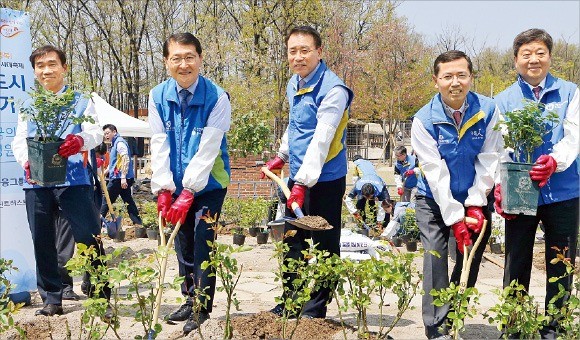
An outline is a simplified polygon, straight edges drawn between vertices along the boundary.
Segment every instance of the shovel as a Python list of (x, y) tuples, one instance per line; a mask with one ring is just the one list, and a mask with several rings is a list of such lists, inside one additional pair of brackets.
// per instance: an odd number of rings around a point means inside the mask
[[(480, 244), (486, 229), (487, 221), (488, 220), (484, 220), (483, 223), (482, 228), (476, 241), (471, 249), (464, 245), (464, 252), (462, 270), (459, 284), (460, 288), (459, 289), (460, 293), (464, 292), (467, 286), (468, 277), (473, 258), (475, 254), (476, 250)], [(477, 220), (470, 217), (466, 217), (464, 222), (468, 222), (471, 224), (476, 224)]]
[(105, 182), (105, 178), (102, 170), (97, 172), (99, 172), (100, 184), (108, 206), (110, 215), (112, 220), (109, 220), (102, 218), (102, 220), (106, 228), (108, 236), (112, 238), (116, 238), (118, 232), (122, 226), (122, 220), (120, 216), (116, 216), (113, 206), (111, 202)]
[[(163, 254), (160, 269), (160, 274), (159, 283), (157, 291), (156, 298), (155, 307), (152, 320), (154, 325), (156, 325), (160, 310), (163, 291), (165, 274), (167, 265), (167, 258), (168, 256), (167, 251), (159, 253)], [(163, 228), (165, 224), (165, 220), (162, 218), (161, 213), (159, 213), (158, 220), (160, 243), (160, 247), (167, 247), (168, 250), (172, 247), (174, 240), (181, 226), (181, 222), (177, 222), (174, 228), (167, 241), (166, 242), (165, 234)], [(154, 332), (152, 329), (150, 332)]]
[[(317, 216), (312, 216), (318, 221), (311, 221), (309, 218), (310, 216), (305, 217), (301, 209), (297, 203), (293, 202), (291, 205), (293, 211), (297, 218), (293, 219), (286, 217), (285, 219), (291, 224), (301, 229), (318, 231), (323, 230), (328, 230), (333, 228), (324, 218)], [(284, 181), (273, 173), (266, 167), (262, 167), (261, 171), (267, 176), (279, 185), (287, 199), (290, 197), (290, 191)]]

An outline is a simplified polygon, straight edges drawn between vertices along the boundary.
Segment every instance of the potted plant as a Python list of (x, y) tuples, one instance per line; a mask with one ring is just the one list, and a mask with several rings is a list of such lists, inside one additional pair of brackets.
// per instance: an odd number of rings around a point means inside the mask
[(406, 208), (404, 217), (403, 222), (401, 227), (403, 231), (404, 238), (406, 245), (407, 251), (417, 251), (417, 242), (419, 239), (420, 232), (416, 220), (415, 209), (411, 208)]
[(232, 227), (233, 243), (233, 244), (238, 245), (240, 246), (244, 244), (245, 240), (245, 236), (246, 236), (244, 232), (244, 228), (240, 227), (234, 227), (233, 229)]
[(513, 162), (505, 162), (500, 164), (500, 175), (502, 202), (502, 209), (508, 214), (536, 215), (539, 192), (538, 183), (532, 181), (528, 173), (533, 166), (532, 156), (535, 149), (543, 144), (543, 137), (552, 131), (549, 126), (556, 127), (559, 117), (554, 111), (545, 111), (545, 104), (525, 100), (522, 108), (504, 113), (503, 119), (493, 129), (502, 131), (504, 146), (513, 156), (517, 161)]
[(27, 138), (28, 152), (28, 157), (31, 175), (31, 179), (43, 186), (51, 186), (65, 183), (66, 177), (67, 159), (62, 157), (58, 153), (58, 149), (64, 141), (62, 137), (67, 131), (70, 126), (87, 122), (94, 123), (94, 118), (86, 116), (75, 117), (75, 108), (79, 100), (70, 86), (62, 93), (54, 93), (37, 83), (30, 93), (30, 105), (21, 108), (22, 118), (37, 125), (36, 136)]
[(268, 229), (261, 229), (260, 227), (260, 231), (257, 234), (256, 238), (257, 242), (257, 244), (266, 244), (268, 240), (269, 234), (269, 233)]

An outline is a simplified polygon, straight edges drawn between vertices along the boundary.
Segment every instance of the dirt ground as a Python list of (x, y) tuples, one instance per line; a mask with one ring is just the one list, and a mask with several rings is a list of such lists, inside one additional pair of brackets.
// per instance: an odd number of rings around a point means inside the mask
[[(243, 273), (237, 288), (237, 297), (240, 302), (240, 311), (233, 312), (234, 339), (267, 339), (280, 338), (281, 323), (273, 314), (266, 312), (275, 305), (274, 299), (282, 291), (275, 279), (276, 261), (271, 257), (275, 248), (270, 240), (265, 245), (257, 245), (255, 237), (247, 236), (245, 244), (251, 246), (252, 250), (236, 254), (239, 263), (243, 264)], [(86, 299), (80, 290), (80, 277), (75, 279), (75, 290), (81, 297), (81, 301), (63, 301), (65, 315), (52, 317), (34, 316), (34, 312), (42, 307), (42, 301), (36, 292), (33, 296), (33, 304), (22, 309), (15, 317), (19, 325), (27, 331), (28, 338), (37, 339), (52, 339), (79, 338), (80, 318), (84, 308), (82, 304)], [(503, 270), (503, 256), (486, 252), (488, 259), (482, 263), (477, 286), (481, 294), (478, 310), (480, 314), (474, 319), (467, 320), (466, 331), (460, 335), (465, 339), (497, 339), (501, 333), (494, 326), (490, 324), (480, 315), (497, 302), (492, 290), (501, 287)], [(335, 303), (329, 306), (327, 320), (302, 320), (294, 335), (294, 339), (345, 339), (356, 339), (356, 314), (352, 309), (341, 315), (348, 326), (344, 334), (339, 324), (339, 316)], [(410, 339), (425, 338), (421, 317), (420, 296), (416, 296), (412, 302), (413, 309), (406, 311), (402, 318), (390, 334), (394, 339)], [(201, 329), (201, 335), (197, 332), (190, 333), (186, 338), (222, 339), (226, 297), (224, 292), (216, 292), (211, 319), (204, 323)], [(109, 239), (104, 240), (108, 252), (120, 246), (129, 247), (125, 256), (131, 256), (136, 253), (151, 253), (157, 245), (157, 241), (145, 239), (131, 239), (131, 228), (128, 228), (126, 242), (115, 242)], [(142, 326), (134, 320), (135, 310), (126, 305), (120, 311), (121, 326), (118, 332), (119, 338), (126, 339), (145, 334)], [(530, 291), (539, 301), (544, 301), (544, 273), (540, 264), (533, 269)], [(184, 338), (182, 331), (183, 323), (170, 324), (163, 322), (163, 329), (157, 338), (164, 339)], [(181, 293), (166, 290), (160, 316), (168, 314), (180, 305), (176, 300)], [(379, 328), (378, 297), (371, 307), (368, 314), (370, 330), (375, 332)], [(396, 296), (391, 295), (384, 309), (385, 318), (383, 322), (390, 322), (396, 313)], [(174, 255), (169, 258), (166, 281), (177, 275), (177, 261)], [(219, 235), (218, 242), (231, 243), (232, 235)], [(117, 338), (110, 330), (106, 335), (106, 339)], [(14, 331), (2, 336), (8, 338), (16, 338)], [(288, 326), (290, 330), (295, 326), (295, 322), (291, 320)], [(538, 244), (536, 253), (542, 253), (542, 246)], [(418, 258), (416, 264), (420, 269), (422, 260)], [(534, 261), (542, 261), (541, 257), (536, 257)], [(450, 270), (454, 263), (450, 262)]]

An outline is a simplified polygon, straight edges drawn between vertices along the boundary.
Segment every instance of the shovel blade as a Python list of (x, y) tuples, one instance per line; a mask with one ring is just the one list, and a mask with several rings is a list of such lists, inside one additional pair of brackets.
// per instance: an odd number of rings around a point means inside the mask
[(120, 230), (122, 221), (120, 217), (113, 217), (112, 220), (106, 220), (106, 218), (103, 222), (105, 225), (108, 234), (110, 238), (116, 238), (119, 230)]

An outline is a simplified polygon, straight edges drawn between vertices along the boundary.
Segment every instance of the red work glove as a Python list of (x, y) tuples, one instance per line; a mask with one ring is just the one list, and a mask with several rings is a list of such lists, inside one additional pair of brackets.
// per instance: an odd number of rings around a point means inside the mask
[(58, 150), (58, 154), (63, 157), (66, 158), (78, 153), (81, 149), (84, 144), (83, 138), (77, 135), (72, 134), (68, 134), (65, 139), (64, 143), (60, 146)]
[(401, 187), (397, 188), (397, 194), (400, 196), (404, 195), (403, 194), (403, 189), (404, 188)]
[(299, 184), (295, 183), (293, 187), (292, 188), (290, 196), (287, 201), (287, 207), (292, 210), (291, 206), (293, 202), (296, 202), (300, 208), (302, 208), (304, 203), (305, 195), (307, 188), (306, 186)]
[(501, 207), (502, 196), (501, 195), (501, 186), (500, 184), (496, 184), (494, 191), (494, 196), (495, 200), (494, 205), (495, 211), (501, 216), (507, 220), (512, 220), (517, 217), (516, 216), (516, 215), (504, 213), (502, 208)]
[(477, 224), (465, 223), (468, 228), (472, 231), (477, 234), (480, 233), (485, 219), (482, 209), (482, 207), (475, 206), (471, 206), (469, 207), (468, 207), (466, 212), (466, 216), (469, 217), (473, 218), (477, 220)]
[(97, 157), (96, 160), (96, 164), (97, 168), (101, 168), (102, 167), (104, 163), (104, 159), (103, 159), (99, 157)]
[(158, 214), (161, 213), (162, 218), (166, 218), (172, 202), (172, 196), (170, 191), (166, 190), (162, 190), (158, 192), (157, 207)]
[(24, 166), (25, 174), (25, 178), (27, 182), (27, 183), (32, 184), (36, 184), (36, 182), (35, 181), (31, 179), (30, 166), (28, 161), (27, 160)]
[[(282, 159), (277, 156), (273, 159), (272, 159), (265, 164), (268, 170), (269, 170), (275, 174), (279, 175), (280, 171), (283, 167), (285, 163)], [(263, 179), (265, 178), (265, 174), (261, 171), (261, 177), (259, 178)]]
[(471, 235), (468, 228), (464, 222), (462, 221), (455, 223), (452, 227), (452, 228), (460, 253), (463, 254), (464, 252), (464, 246), (470, 246), (472, 243), (471, 239)]
[(354, 214), (353, 212), (353, 217), (357, 220), (361, 220), (362, 218), (360, 214), (358, 213), (360, 212), (355, 212)]
[(557, 164), (555, 160), (552, 156), (548, 155), (541, 155), (536, 161), (529, 173), (532, 180), (536, 181), (540, 181), (539, 186), (541, 188), (546, 185), (547, 181), (552, 174), (556, 171)]
[(179, 196), (171, 206), (167, 214), (167, 220), (175, 226), (178, 222), (184, 223), (188, 212), (194, 200), (194, 196), (192, 192), (184, 188)]
[(410, 169), (408, 170), (404, 173), (405, 177), (409, 177), (414, 175), (415, 173), (414, 169)]

